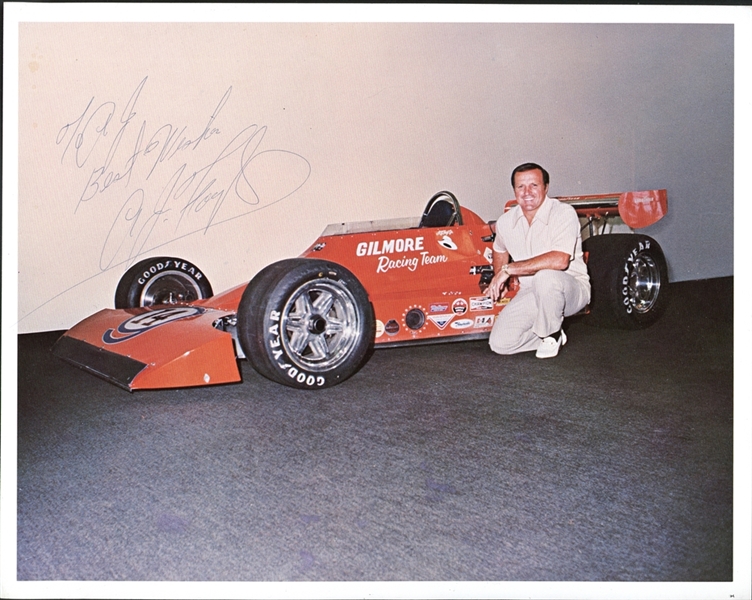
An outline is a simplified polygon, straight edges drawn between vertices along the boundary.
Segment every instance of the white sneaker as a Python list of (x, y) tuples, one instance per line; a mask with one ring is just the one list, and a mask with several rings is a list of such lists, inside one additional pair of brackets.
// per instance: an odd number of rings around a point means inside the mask
[(567, 340), (566, 335), (562, 329), (558, 340), (556, 340), (552, 337), (543, 338), (540, 345), (537, 350), (536, 355), (537, 358), (551, 358), (557, 355), (560, 347), (566, 344)]

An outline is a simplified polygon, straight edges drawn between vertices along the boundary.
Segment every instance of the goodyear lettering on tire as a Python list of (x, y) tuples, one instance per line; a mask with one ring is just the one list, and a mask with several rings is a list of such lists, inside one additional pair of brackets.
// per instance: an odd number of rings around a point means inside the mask
[(634, 263), (639, 253), (650, 249), (650, 240), (645, 240), (643, 241), (639, 241), (636, 247), (631, 250), (624, 264), (624, 268), (625, 274), (622, 280), (623, 287), (621, 291), (622, 295), (622, 301), (628, 315), (633, 312), (633, 307), (628, 288), (630, 270), (634, 267)]
[(301, 370), (293, 365), (286, 362), (284, 350), (282, 348), (279, 327), (281, 312), (272, 309), (266, 319), (271, 323), (267, 330), (268, 334), (267, 343), (270, 352), (277, 366), (289, 377), (298, 383), (312, 388), (323, 386), (326, 382), (325, 376), (311, 374)]
[(139, 285), (143, 285), (154, 275), (166, 269), (171, 268), (174, 270), (180, 270), (192, 275), (198, 282), (205, 276), (194, 266), (184, 261), (174, 260), (167, 260), (164, 262), (159, 262), (151, 266), (141, 274), (138, 280)]

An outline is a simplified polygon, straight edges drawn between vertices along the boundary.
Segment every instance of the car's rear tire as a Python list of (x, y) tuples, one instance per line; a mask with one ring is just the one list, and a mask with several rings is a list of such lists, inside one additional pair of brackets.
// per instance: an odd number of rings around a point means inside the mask
[(588, 269), (591, 281), (592, 294), (588, 321), (597, 325), (627, 329), (640, 329), (651, 325), (658, 320), (664, 311), (668, 302), (668, 273), (666, 261), (661, 247), (654, 239), (642, 234), (604, 234), (585, 239), (582, 250), (588, 253)]
[(248, 285), (239, 303), (237, 331), (241, 347), (252, 366), (262, 375), (281, 384), (300, 389), (316, 389), (329, 387), (344, 381), (358, 370), (367, 358), (375, 338), (375, 323), (372, 306), (362, 285), (350, 271), (332, 262), (303, 258), (280, 261), (262, 270)]
[(211, 284), (201, 270), (193, 264), (182, 259), (171, 257), (156, 257), (142, 260), (127, 270), (118, 283), (115, 295), (115, 308), (126, 308), (170, 304), (181, 304), (211, 297), (213, 293)]

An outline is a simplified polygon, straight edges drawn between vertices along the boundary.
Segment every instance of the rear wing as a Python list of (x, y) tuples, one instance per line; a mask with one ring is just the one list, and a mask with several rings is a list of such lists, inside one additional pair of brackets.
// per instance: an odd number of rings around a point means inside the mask
[[(605, 194), (555, 197), (560, 201), (567, 203), (574, 207), (579, 216), (590, 219), (603, 218), (618, 214), (625, 223), (633, 229), (643, 228), (653, 224), (662, 218), (667, 212), (667, 192), (664, 188), (658, 190), (634, 191), (612, 194)], [(516, 200), (509, 200), (505, 206), (505, 212), (517, 205)]]

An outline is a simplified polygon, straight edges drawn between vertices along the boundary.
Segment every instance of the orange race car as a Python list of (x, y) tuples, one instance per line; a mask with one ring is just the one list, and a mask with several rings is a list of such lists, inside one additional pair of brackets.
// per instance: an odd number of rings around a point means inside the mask
[[(241, 378), (237, 358), (245, 358), (265, 377), (291, 387), (317, 389), (338, 384), (356, 372), (368, 357), (371, 349), (406, 344), (487, 338), (496, 316), (516, 293), (516, 282), (497, 303), (483, 293), (493, 274), (492, 247), (495, 226), (459, 204), (452, 192), (434, 194), (420, 218), (331, 224), (300, 257), (279, 261), (264, 268), (250, 281), (214, 296), (206, 275), (196, 265), (176, 257), (153, 257), (138, 262), (122, 276), (115, 294), (115, 309), (104, 309), (69, 329), (52, 348), (55, 355), (128, 390), (183, 387), (238, 382)], [(653, 238), (632, 232), (660, 220), (668, 208), (665, 189), (617, 194), (558, 197), (576, 208), (583, 226), (584, 246), (591, 278), (592, 296), (588, 319), (614, 327), (641, 328), (658, 319), (667, 301), (668, 277), (664, 254)]]

